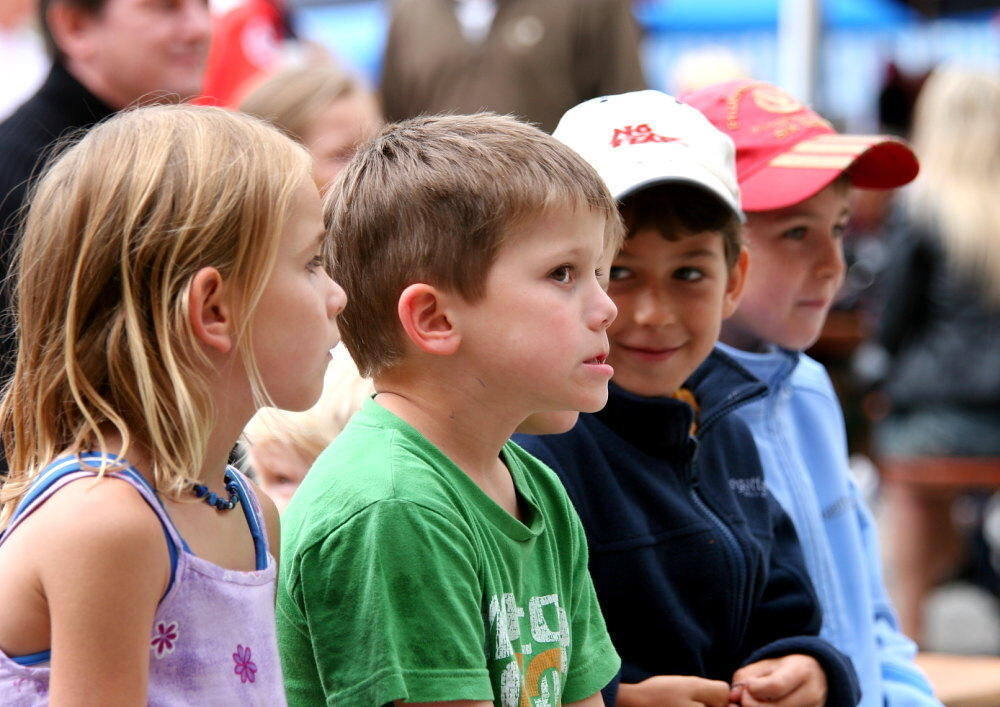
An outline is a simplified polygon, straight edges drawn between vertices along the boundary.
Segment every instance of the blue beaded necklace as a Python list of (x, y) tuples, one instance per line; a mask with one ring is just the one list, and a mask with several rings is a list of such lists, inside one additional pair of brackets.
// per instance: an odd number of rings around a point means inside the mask
[(199, 484), (193, 485), (192, 492), (198, 499), (203, 499), (205, 503), (215, 508), (219, 511), (228, 511), (233, 509), (240, 502), (239, 489), (238, 485), (227, 470), (225, 477), (226, 483), (225, 487), (229, 496), (227, 501), (214, 492), (211, 492), (205, 485)]

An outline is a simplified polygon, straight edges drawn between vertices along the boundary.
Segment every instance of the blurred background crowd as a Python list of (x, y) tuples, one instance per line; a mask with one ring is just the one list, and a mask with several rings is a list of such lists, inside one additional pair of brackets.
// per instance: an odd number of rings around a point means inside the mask
[[(917, 183), (901, 192), (859, 192), (854, 199), (852, 225), (844, 242), (849, 268), (840, 299), (813, 354), (832, 370), (847, 416), (854, 471), (881, 519), (886, 567), (904, 629), (928, 649), (1000, 655), (1000, 201), (993, 194), (1000, 175), (1000, 3), (983, 0), (348, 0), (154, 0), (1, 0), (0, 15), (0, 228), (8, 249), (28, 181), (57, 138), (137, 102), (168, 94), (239, 109), (272, 121), (308, 147), (315, 160), (315, 181), (322, 190), (381, 123), (423, 113), (492, 110), (524, 117), (551, 131), (564, 110), (590, 97), (652, 87), (676, 95), (719, 81), (748, 76), (780, 84), (852, 133), (887, 132), (914, 140), (923, 168)], [(307, 413), (262, 412), (247, 429), (249, 461), (266, 490), (285, 503), (320, 450), (332, 439), (370, 390), (344, 352), (337, 351), (321, 404)]]

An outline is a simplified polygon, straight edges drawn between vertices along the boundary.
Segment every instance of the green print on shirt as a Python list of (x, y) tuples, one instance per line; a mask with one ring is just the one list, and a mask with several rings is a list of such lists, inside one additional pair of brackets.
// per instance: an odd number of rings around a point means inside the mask
[[(513, 593), (492, 596), (489, 603), (489, 622), (495, 638), (494, 660), (508, 661), (501, 674), (500, 683), (500, 704), (504, 707), (555, 707), (559, 704), (566, 673), (567, 658), (566, 649), (570, 644), (570, 630), (565, 610), (560, 606), (558, 594), (532, 597), (529, 601), (527, 612), (519, 606)], [(522, 630), (522, 622), (527, 617), (527, 631)]]

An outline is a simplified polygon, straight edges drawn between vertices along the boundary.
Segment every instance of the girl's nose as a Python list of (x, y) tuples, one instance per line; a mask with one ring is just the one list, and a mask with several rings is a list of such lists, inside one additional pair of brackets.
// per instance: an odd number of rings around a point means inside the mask
[(335, 281), (330, 279), (331, 288), (327, 303), (329, 317), (332, 319), (338, 316), (345, 308), (347, 301), (346, 291)]

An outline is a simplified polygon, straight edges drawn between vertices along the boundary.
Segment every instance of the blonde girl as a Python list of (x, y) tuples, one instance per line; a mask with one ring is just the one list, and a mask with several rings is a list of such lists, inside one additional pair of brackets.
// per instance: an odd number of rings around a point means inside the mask
[(62, 704), (284, 704), (273, 611), (278, 533), (276, 510), (226, 459), (240, 431), (261, 404), (303, 410), (316, 402), (336, 333), (335, 318), (345, 304), (345, 294), (328, 276), (320, 203), (305, 149), (256, 119), (214, 108), (163, 105), (124, 112), (95, 128), (53, 163), (33, 194), (17, 265), (18, 354), (15, 373), (0, 402), (0, 432), (12, 470), (0, 492), (0, 597), (0, 704), (9, 705)]
[[(889, 354), (885, 390), (891, 403), (891, 412), (876, 428), (876, 449), (883, 458), (937, 457), (942, 471), (947, 471), (951, 457), (1000, 457), (1000, 203), (995, 194), (1000, 175), (1000, 71), (942, 67), (932, 73), (918, 98), (914, 123), (914, 144), (921, 161), (921, 172), (906, 195), (904, 225), (890, 251), (885, 303), (877, 339)], [(888, 479), (883, 488), (892, 553), (888, 557), (902, 629), (919, 642), (923, 639), (923, 604), (929, 590), (954, 571), (961, 556), (961, 539), (952, 518), (952, 507), (958, 491)]]

